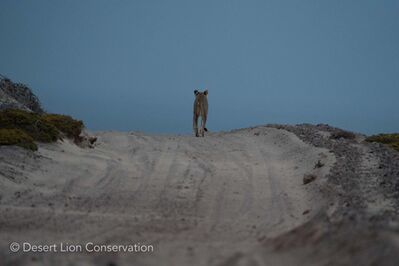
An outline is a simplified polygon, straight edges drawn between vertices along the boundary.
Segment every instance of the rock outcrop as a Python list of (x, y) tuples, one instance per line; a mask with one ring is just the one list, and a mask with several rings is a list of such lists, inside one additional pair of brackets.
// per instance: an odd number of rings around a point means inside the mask
[(0, 75), (0, 110), (11, 109), (19, 109), (33, 112), (38, 113), (42, 113), (44, 112), (42, 108), (39, 100), (36, 95), (32, 92), (30, 88), (23, 84), (19, 83), (15, 83), (11, 81), (11, 80), (4, 76)]

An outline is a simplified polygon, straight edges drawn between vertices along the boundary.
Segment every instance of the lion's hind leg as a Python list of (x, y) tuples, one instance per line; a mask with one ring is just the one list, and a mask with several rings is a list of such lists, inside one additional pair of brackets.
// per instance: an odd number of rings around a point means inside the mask
[(199, 137), (198, 126), (198, 116), (194, 114), (193, 121), (193, 129), (196, 137)]

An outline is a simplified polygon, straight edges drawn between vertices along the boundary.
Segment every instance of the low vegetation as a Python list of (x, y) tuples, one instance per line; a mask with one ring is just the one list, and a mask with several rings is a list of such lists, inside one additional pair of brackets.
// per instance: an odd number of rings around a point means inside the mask
[(71, 117), (66, 115), (52, 114), (46, 114), (42, 116), (43, 120), (47, 122), (49, 124), (54, 126), (55, 127), (67, 137), (73, 139), (75, 142), (79, 140), (79, 136), (84, 126), (83, 122), (79, 120), (76, 120)]
[(366, 141), (371, 142), (376, 142), (380, 143), (385, 144), (393, 148), (398, 151), (399, 151), (399, 133), (394, 133), (396, 134), (380, 134), (371, 136), (366, 139)]
[(0, 112), (0, 128), (11, 129), (19, 129), (27, 134), (37, 141), (44, 142), (53, 142), (57, 140), (59, 136), (59, 132), (55, 126), (49, 123), (43, 119), (41, 115), (34, 113), (16, 109), (8, 109)]
[(72, 138), (76, 143), (79, 139), (79, 136), (84, 126), (83, 121), (76, 120), (69, 116), (54, 114), (39, 114), (16, 109), (9, 109), (0, 112), (0, 127), (1, 131), (0, 138), (0, 145), (18, 145), (35, 151), (37, 147), (34, 141), (43, 142), (54, 142), (63, 137)]
[(19, 129), (0, 129), (0, 145), (15, 145), (28, 149), (35, 151), (37, 150), (37, 146), (34, 142), (33, 138), (23, 131)]
[(342, 130), (337, 130), (331, 134), (330, 138), (333, 139), (342, 139), (340, 138), (352, 140), (356, 138), (356, 135), (353, 133), (348, 131)]

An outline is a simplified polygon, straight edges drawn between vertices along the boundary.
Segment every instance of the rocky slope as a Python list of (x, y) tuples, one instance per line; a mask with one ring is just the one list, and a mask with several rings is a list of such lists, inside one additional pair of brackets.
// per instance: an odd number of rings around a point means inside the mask
[(26, 85), (19, 83), (15, 83), (6, 77), (0, 74), (0, 110), (9, 109), (22, 109), (20, 110), (30, 111), (38, 113), (42, 113), (44, 111), (41, 107), (39, 99), (36, 96)]

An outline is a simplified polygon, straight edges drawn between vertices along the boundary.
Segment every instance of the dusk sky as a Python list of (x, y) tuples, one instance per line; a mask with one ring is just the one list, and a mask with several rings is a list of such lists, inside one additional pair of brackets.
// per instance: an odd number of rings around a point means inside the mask
[(195, 89), (209, 89), (209, 111), (207, 127), (210, 131), (227, 130), (270, 123), (325, 123), (366, 134), (399, 131), (399, 1), (231, 1), (168, 1), (136, 0), (32, 1), (0, 0), (0, 73), (15, 81), (27, 84), (41, 100), (45, 109), (50, 112), (68, 114), (83, 120), (90, 130), (134, 130), (152, 133), (190, 133), (192, 129), (192, 109)]

